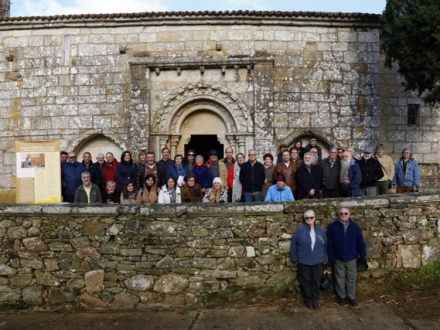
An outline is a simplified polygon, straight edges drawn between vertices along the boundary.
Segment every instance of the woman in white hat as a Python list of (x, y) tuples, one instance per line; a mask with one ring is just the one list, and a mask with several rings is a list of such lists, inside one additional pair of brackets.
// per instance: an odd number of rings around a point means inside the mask
[(224, 189), (222, 189), (222, 181), (219, 177), (215, 177), (213, 181), (213, 185), (212, 188), (207, 189), (207, 190), (203, 198), (203, 202), (214, 203), (226, 203), (227, 201), (227, 191)]

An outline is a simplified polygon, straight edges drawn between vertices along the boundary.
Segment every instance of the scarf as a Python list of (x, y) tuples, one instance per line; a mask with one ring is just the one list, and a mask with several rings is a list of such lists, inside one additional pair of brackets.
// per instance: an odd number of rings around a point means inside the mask
[(234, 176), (233, 177), (232, 197), (232, 202), (237, 202), (241, 200), (242, 191), (242, 187), (241, 183), (239, 179), (240, 171), (240, 165), (237, 164), (239, 163), (236, 163), (232, 166), (234, 166), (233, 171)]
[(215, 190), (217, 189), (212, 188), (210, 194), (209, 201), (212, 203), (219, 203), (220, 201), (221, 193), (220, 195), (221, 189)]

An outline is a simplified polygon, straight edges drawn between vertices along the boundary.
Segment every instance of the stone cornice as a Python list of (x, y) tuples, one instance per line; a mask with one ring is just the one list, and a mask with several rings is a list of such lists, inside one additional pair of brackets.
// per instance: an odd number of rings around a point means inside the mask
[(15, 17), (0, 18), (0, 30), (71, 28), (104, 28), (134, 26), (189, 25), (263, 25), (341, 27), (368, 28), (381, 28), (380, 16), (375, 14), (353, 13), (332, 13), (310, 12), (268, 12), (234, 11), (232, 12), (172, 12), (156, 13), (152, 12), (142, 13), (110, 14), (61, 15), (55, 16)]

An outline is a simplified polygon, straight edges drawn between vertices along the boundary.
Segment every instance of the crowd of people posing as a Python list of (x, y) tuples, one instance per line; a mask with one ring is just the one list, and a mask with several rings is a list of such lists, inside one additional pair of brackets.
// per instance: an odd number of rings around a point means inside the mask
[(76, 153), (61, 152), (62, 193), (64, 202), (74, 203), (112, 203), (131, 204), (208, 202), (213, 203), (263, 201), (290, 201), (297, 200), (342, 197), (373, 196), (377, 194), (384, 194), (394, 185), (397, 193), (417, 191), (420, 184), (420, 171), (417, 163), (411, 156), (410, 149), (403, 150), (401, 159), (394, 165), (392, 159), (384, 153), (384, 145), (378, 144), (374, 153), (371, 147), (364, 148), (362, 159), (355, 159), (352, 147), (345, 150), (334, 147), (330, 148), (328, 158), (322, 160), (322, 151), (313, 137), (305, 148), (300, 140), (289, 150), (286, 145), (281, 145), (276, 159), (270, 152), (263, 155), (263, 163), (258, 162), (256, 150), (249, 150), (247, 161), (243, 152), (234, 156), (232, 147), (226, 148), (224, 158), (220, 160), (217, 150), (210, 150), (207, 160), (190, 148), (185, 155), (177, 154), (172, 161), (169, 148), (161, 149), (161, 159), (157, 162), (155, 152), (141, 150), (135, 160), (129, 151), (123, 151), (119, 163), (111, 152), (98, 154), (94, 163), (89, 152), (84, 152), (82, 162), (77, 161)]

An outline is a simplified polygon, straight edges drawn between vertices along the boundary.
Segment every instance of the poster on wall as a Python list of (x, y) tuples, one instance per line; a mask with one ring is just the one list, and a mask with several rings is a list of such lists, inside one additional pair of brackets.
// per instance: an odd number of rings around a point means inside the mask
[(61, 191), (60, 145), (59, 141), (43, 141), (23, 142), (15, 141), (16, 161), (16, 170), (17, 184), (16, 203), (58, 203), (62, 202)]

